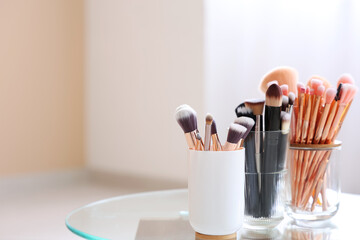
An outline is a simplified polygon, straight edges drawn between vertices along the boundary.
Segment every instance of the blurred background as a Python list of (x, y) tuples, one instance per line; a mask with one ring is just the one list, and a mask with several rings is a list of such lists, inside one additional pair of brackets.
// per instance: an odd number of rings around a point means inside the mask
[[(93, 201), (132, 192), (185, 187), (187, 178), (186, 144), (183, 134), (174, 118), (174, 110), (179, 104), (187, 103), (197, 111), (200, 129), (204, 127), (203, 120), (206, 112), (211, 112), (216, 119), (221, 140), (225, 139), (226, 129), (235, 117), (234, 108), (247, 98), (263, 97), (258, 88), (261, 77), (272, 68), (281, 65), (292, 66), (299, 71), (300, 81), (306, 82), (311, 75), (316, 74), (326, 77), (334, 85), (341, 73), (350, 72), (358, 82), (360, 78), (360, 2), (354, 0), (332, 1), (253, 1), (207, 0), (201, 1), (179, 0), (132, 1), (120, 0), (0, 0), (0, 208), (0, 239), (72, 239), (78, 239), (65, 229), (64, 218), (71, 210)], [(343, 192), (360, 194), (360, 150), (358, 146), (360, 107), (357, 95), (338, 138), (343, 141), (341, 179)]]

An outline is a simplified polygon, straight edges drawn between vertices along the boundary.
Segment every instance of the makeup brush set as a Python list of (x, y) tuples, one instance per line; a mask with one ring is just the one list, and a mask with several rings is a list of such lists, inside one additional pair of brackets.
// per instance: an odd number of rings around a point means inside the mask
[(241, 148), (245, 139), (253, 127), (255, 123), (251, 118), (247, 117), (243, 117), (237, 118), (234, 122), (230, 124), (227, 136), (227, 140), (223, 146), (218, 137), (216, 124), (214, 120), (212, 115), (208, 113), (205, 120), (205, 137), (204, 142), (197, 127), (197, 116), (195, 110), (188, 105), (185, 104), (180, 106), (176, 110), (175, 117), (178, 123), (184, 132), (185, 136), (189, 149), (193, 150), (202, 151), (230, 151), (237, 150)]
[[(295, 102), (291, 125), (290, 143), (294, 149), (289, 160), (291, 179), (291, 203), (293, 210), (297, 210), (313, 212), (318, 205), (323, 212), (328, 211), (328, 207), (334, 207), (339, 203), (327, 199), (327, 191), (329, 187), (328, 181), (334, 181), (335, 174), (330, 174), (335, 170), (329, 168), (331, 157), (334, 153), (333, 149), (340, 145), (336, 142), (336, 138), (339, 132), (350, 107), (354, 97), (358, 89), (354, 84), (353, 78), (347, 74), (342, 74), (338, 80), (336, 88), (331, 87), (330, 83), (322, 77), (314, 76), (307, 82), (306, 86), (300, 83), (297, 84), (298, 92)], [(319, 197), (321, 194), (321, 201)]]
[[(189, 105), (181, 105), (176, 110), (175, 117), (184, 132), (189, 149), (199, 151), (231, 151), (245, 148), (245, 215), (255, 219), (268, 219), (276, 218), (281, 221), (283, 214), (283, 205), (284, 185), (290, 185), (291, 205), (302, 210), (313, 210), (316, 204), (321, 205), (325, 210), (328, 203), (326, 199), (325, 173), (331, 154), (325, 147), (334, 143), (350, 107), (358, 88), (354, 84), (353, 78), (346, 73), (339, 78), (336, 88), (332, 88), (330, 84), (325, 78), (313, 75), (306, 84), (298, 83), (298, 73), (294, 68), (286, 67), (278, 67), (265, 74), (260, 83), (260, 90), (265, 93), (265, 99), (247, 99), (235, 109), (237, 119), (229, 126), (227, 140), (223, 146), (218, 136), (215, 122), (211, 114), (207, 114), (205, 121), (205, 140), (203, 141), (197, 127), (197, 118), (196, 113)], [(286, 162), (290, 141), (290, 148), (297, 147), (315, 148), (311, 151), (301, 150), (294, 150)], [(290, 177), (286, 181), (284, 176), (287, 171)], [(322, 201), (318, 200), (320, 192), (322, 196)], [(321, 146), (321, 150), (317, 151), (316, 146)]]

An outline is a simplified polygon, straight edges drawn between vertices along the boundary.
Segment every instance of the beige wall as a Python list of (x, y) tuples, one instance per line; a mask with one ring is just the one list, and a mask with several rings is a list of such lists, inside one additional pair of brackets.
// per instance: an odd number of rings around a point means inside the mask
[(83, 26), (83, 2), (71, 0), (1, 0), (0, 5), (0, 164), (0, 175), (6, 175), (77, 167), (84, 165), (83, 152)]

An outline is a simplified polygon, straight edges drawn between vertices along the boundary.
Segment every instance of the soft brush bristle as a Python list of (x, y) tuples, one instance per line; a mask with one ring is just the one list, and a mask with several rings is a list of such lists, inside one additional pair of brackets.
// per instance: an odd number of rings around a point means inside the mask
[(326, 104), (330, 104), (334, 99), (336, 94), (336, 89), (334, 88), (328, 88), (325, 93), (325, 102)]
[(176, 120), (185, 133), (191, 132), (197, 129), (197, 120), (195, 111), (192, 109), (187, 107), (183, 107), (183, 108), (178, 109), (175, 114), (175, 116)]
[(227, 137), (227, 142), (234, 144), (237, 144), (246, 132), (248, 130), (243, 126), (238, 124), (232, 123), (230, 125)]
[(280, 86), (281, 90), (282, 90), (282, 94), (285, 96), (288, 96), (288, 85), (286, 84), (284, 84)]
[(352, 84), (356, 83), (355, 82), (353, 78), (350, 74), (345, 73), (343, 74), (339, 77), (338, 83), (337, 81), (337, 85), (338, 87), (340, 83), (346, 84), (345, 83)]
[(325, 91), (325, 87), (322, 85), (321, 85), (317, 87), (315, 94), (318, 96), (322, 96), (323, 95)]
[(206, 116), (206, 123), (207, 125), (211, 125), (213, 121), (213, 116), (209, 113), (207, 113)]

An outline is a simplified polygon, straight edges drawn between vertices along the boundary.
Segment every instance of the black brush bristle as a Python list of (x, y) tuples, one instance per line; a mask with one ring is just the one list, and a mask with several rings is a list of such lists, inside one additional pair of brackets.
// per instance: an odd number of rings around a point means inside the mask
[(227, 137), (227, 142), (234, 144), (237, 144), (247, 131), (246, 127), (243, 126), (238, 124), (232, 123), (230, 126)]
[(211, 130), (211, 135), (216, 134), (217, 134), (217, 129), (216, 125), (215, 120), (212, 121)]
[(334, 100), (336, 101), (340, 100), (341, 94), (342, 83), (340, 83), (337, 89), (336, 95)]
[(295, 94), (292, 92), (291, 91), (288, 95), (289, 101), (289, 105), (293, 106), (293, 105), (295, 101)]
[(187, 108), (183, 108), (181, 109), (175, 113), (175, 117), (178, 123), (183, 130), (185, 134), (193, 131), (197, 129), (197, 118), (195, 112), (192, 110)]

